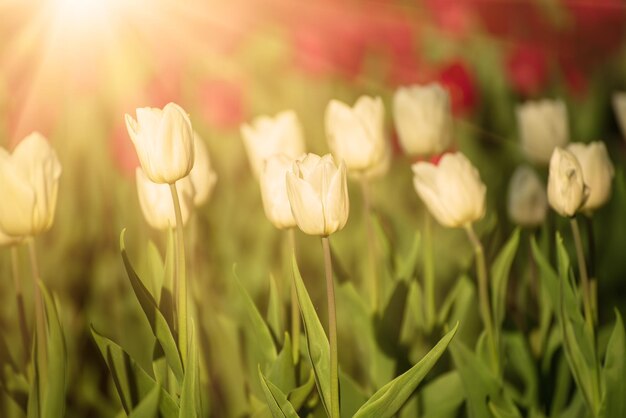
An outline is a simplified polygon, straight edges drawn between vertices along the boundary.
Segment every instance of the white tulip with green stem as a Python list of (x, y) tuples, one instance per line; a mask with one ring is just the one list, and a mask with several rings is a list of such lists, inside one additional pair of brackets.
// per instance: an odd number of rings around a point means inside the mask
[(334, 284), (329, 236), (343, 228), (347, 222), (349, 211), (349, 199), (347, 185), (346, 165), (342, 162), (337, 166), (330, 153), (322, 157), (314, 154), (308, 154), (293, 164), (292, 172), (288, 172), (286, 176), (288, 197), (297, 226), (306, 234), (320, 236), (323, 247), (328, 307), (330, 359), (330, 403), (328, 412), (331, 418), (338, 418), (340, 414), (338, 360), (337, 327)]
[(126, 114), (126, 123), (129, 134), (137, 152), (143, 171), (148, 179), (155, 183), (169, 185), (174, 208), (176, 232), (175, 259), (176, 259), (174, 280), (179, 343), (183, 364), (187, 365), (188, 347), (188, 298), (183, 228), (183, 215), (176, 183), (188, 176), (194, 165), (194, 133), (187, 113), (179, 106), (173, 103), (168, 103), (163, 109), (153, 108), (140, 108), (136, 110), (137, 120)]
[(384, 134), (384, 107), (381, 97), (361, 96), (352, 107), (337, 100), (331, 100), (327, 106), (325, 114), (325, 128), (329, 146), (335, 158), (344, 162), (350, 176), (359, 180), (363, 196), (365, 212), (364, 216), (367, 235), (370, 265), (369, 291), (372, 310), (376, 313), (381, 302), (378, 268), (378, 256), (375, 246), (375, 236), (372, 221), (372, 210), (369, 185), (371, 179), (385, 174), (389, 166), (390, 154), (389, 147)]

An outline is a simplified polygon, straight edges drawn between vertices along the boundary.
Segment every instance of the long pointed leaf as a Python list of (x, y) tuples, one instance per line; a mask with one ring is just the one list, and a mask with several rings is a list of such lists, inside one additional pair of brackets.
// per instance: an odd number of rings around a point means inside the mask
[(275, 385), (264, 376), (259, 365), (258, 372), (259, 376), (268, 407), (274, 418), (297, 418), (298, 416), (293, 406), (289, 401), (284, 393)]

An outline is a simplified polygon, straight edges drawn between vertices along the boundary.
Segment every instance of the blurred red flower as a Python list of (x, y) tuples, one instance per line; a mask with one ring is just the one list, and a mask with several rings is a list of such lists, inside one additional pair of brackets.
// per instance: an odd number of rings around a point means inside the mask
[(460, 60), (455, 60), (440, 68), (436, 78), (443, 86), (447, 88), (450, 94), (452, 103), (452, 108), (455, 115), (460, 116), (465, 115), (473, 111), (477, 105), (479, 100), (478, 88), (474, 77), (464, 62)]
[(518, 93), (525, 96), (532, 96), (541, 92), (548, 81), (549, 77), (548, 58), (546, 52), (542, 49), (540, 45), (530, 44), (520, 44), (509, 51), (505, 64), (506, 74), (513, 89)]

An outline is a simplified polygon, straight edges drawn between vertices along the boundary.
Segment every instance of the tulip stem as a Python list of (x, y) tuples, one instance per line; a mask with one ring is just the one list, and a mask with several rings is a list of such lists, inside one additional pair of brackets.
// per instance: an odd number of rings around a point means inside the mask
[(15, 288), (17, 309), (18, 313), (19, 326), (23, 344), (24, 346), (24, 356), (27, 360), (30, 352), (30, 348), (24, 301), (22, 290), (19, 263), (18, 247), (14, 245), (11, 249), (12, 272)]
[(592, 213), (586, 215), (585, 217), (587, 230), (588, 248), (588, 272), (590, 280), (590, 292), (591, 306), (594, 323), (595, 325), (598, 321), (597, 300), (597, 282), (595, 268), (595, 263), (596, 249)]
[(369, 183), (366, 177), (362, 177), (360, 181), (364, 205), (364, 217), (366, 229), (369, 255), (370, 273), (370, 282), (369, 284), (372, 310), (375, 314), (378, 309), (380, 301), (379, 298), (379, 288), (377, 266), (377, 253), (375, 247), (375, 237), (372, 220), (372, 211), (369, 187)]
[(434, 325), (435, 317), (435, 278), (433, 252), (432, 227), (432, 219), (428, 211), (425, 211), (424, 245), (423, 260), (423, 268), (425, 300), (425, 319), (427, 332), (431, 331)]
[[(300, 337), (301, 321), (296, 289), (293, 280), (291, 280), (290, 289), (291, 287), (291, 320), (292, 342), (292, 352), (294, 365), (298, 363), (299, 357), (299, 349)], [(296, 254), (295, 233), (294, 228), (290, 228), (287, 232), (291, 250), (294, 255)]]
[(322, 243), (324, 255), (328, 308), (329, 335), (330, 355), (330, 385), (331, 395), (330, 418), (340, 418), (339, 390), (338, 365), (337, 328), (334, 284), (329, 237), (322, 237)]
[(483, 246), (470, 223), (465, 226), (467, 234), (474, 248), (476, 264), (479, 292), (479, 302), (480, 310), (483, 322), (486, 329), (488, 341), (491, 348), (492, 360), (492, 365), (496, 374), (500, 375), (500, 364), (498, 344), (498, 330), (495, 328), (492, 316), (492, 312), (490, 304), (486, 263)]
[(579, 274), (581, 278), (581, 284), (583, 296), (583, 305), (586, 322), (593, 339), (594, 332), (592, 306), (591, 303), (591, 290), (586, 263), (579, 226), (576, 218), (572, 217), (570, 221), (576, 250), (579, 269)]
[(187, 350), (188, 340), (187, 325), (188, 319), (187, 304), (188, 300), (187, 291), (187, 281), (185, 269), (185, 254), (182, 215), (176, 184), (172, 183), (170, 187), (174, 207), (176, 222), (176, 234), (175, 257), (176, 261), (175, 265), (174, 282), (176, 286), (175, 294), (177, 295), (178, 340), (183, 366), (187, 366)]
[(38, 361), (39, 375), (39, 380), (45, 382), (47, 373), (46, 342), (45, 323), (43, 301), (39, 285), (41, 278), (38, 263), (36, 248), (34, 238), (29, 238), (28, 243), (29, 252), (34, 288), (35, 316), (35, 324), (37, 347), (37, 358), (33, 360)]

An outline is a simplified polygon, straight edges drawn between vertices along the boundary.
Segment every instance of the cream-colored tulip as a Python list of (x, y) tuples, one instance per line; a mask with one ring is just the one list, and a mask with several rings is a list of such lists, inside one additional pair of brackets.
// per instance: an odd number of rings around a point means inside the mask
[(265, 165), (260, 177), (260, 185), (263, 204), (265, 213), (267, 217), (274, 226), (280, 229), (286, 229), (296, 226), (296, 222), (293, 215), (287, 192), (286, 174), (291, 172), (294, 160), (283, 154), (276, 154), (266, 160)]
[(188, 114), (178, 105), (173, 103), (169, 103), (162, 109), (145, 107), (136, 109), (137, 121), (127, 113), (125, 117), (127, 129), (135, 148), (145, 175), (153, 182), (172, 184), (188, 175), (194, 164), (194, 153), (193, 130)]
[(343, 160), (349, 172), (357, 176), (364, 176), (373, 168), (378, 167), (385, 158), (386, 144), (384, 133), (384, 107), (381, 97), (374, 98), (367, 96), (361, 96), (352, 107), (338, 100), (331, 100), (326, 108), (325, 117), (325, 127), (329, 146), (334, 157), (338, 160)]
[(626, 139), (626, 92), (620, 92), (614, 94), (613, 99), (613, 104), (615, 113), (623, 135), (624, 139)]
[(16, 237), (31, 236), (47, 231), (52, 225), (55, 213), (58, 193), (58, 182), (62, 171), (60, 163), (54, 150), (46, 139), (40, 133), (32, 133), (21, 141), (14, 150), (13, 154), (9, 154), (5, 149), (0, 148), (0, 188), (2, 195), (2, 202), (0, 206), (0, 229), (7, 235)]
[(401, 146), (408, 155), (428, 155), (439, 154), (451, 146), (453, 122), (449, 94), (440, 84), (432, 83), (425, 85), (415, 85), (408, 87), (401, 87), (395, 92), (393, 100), (393, 110), (394, 120)]
[(605, 204), (610, 199), (612, 188), (612, 181), (615, 173), (613, 165), (609, 157), (605, 144), (600, 141), (587, 144), (577, 143), (570, 144), (567, 148), (577, 159), (581, 167), (585, 185), (589, 188), (589, 195), (581, 209), (583, 212), (592, 212)]
[(349, 213), (349, 199), (347, 185), (346, 165), (342, 162), (337, 167), (332, 156), (328, 154), (321, 157), (314, 154), (308, 154), (293, 163), (292, 172), (287, 172), (287, 192), (293, 215), (298, 226), (303, 232), (312, 235), (327, 236), (342, 229), (346, 224)]
[(194, 156), (195, 162), (189, 176), (194, 189), (194, 206), (200, 206), (208, 200), (213, 190), (217, 180), (217, 175), (212, 167), (208, 150), (206, 145), (197, 133), (194, 133)]
[(573, 217), (576, 213), (584, 204), (588, 196), (588, 189), (584, 182), (582, 169), (578, 160), (571, 152), (561, 148), (556, 148), (553, 153), (550, 162), (548, 184), (548, 200), (552, 208), (563, 217)]
[(289, 110), (280, 113), (273, 117), (265, 116), (261, 116), (254, 119), (251, 124), (243, 124), (241, 127), (241, 132), (251, 168), (256, 177), (258, 179), (263, 168), (265, 160), (275, 154), (284, 154), (289, 157), (295, 159), (305, 153), (305, 147), (303, 131), (295, 111)]
[(23, 237), (15, 237), (8, 235), (7, 235), (1, 231), (0, 232), (0, 247), (14, 245), (20, 243), (23, 239)]
[(546, 216), (548, 205), (545, 187), (536, 172), (530, 167), (526, 165), (522, 165), (515, 170), (509, 184), (507, 207), (510, 219), (516, 224), (527, 227), (535, 227), (543, 223)]
[(413, 164), (412, 168), (414, 175), (414, 186), (418, 194), (430, 212), (441, 225), (448, 227), (464, 227), (482, 218), (485, 213), (485, 207), (486, 187), (482, 181), (478, 171), (462, 153), (458, 152), (444, 155), (437, 165), (427, 162), (420, 162)]
[[(175, 213), (171, 190), (169, 184), (156, 183), (152, 182), (139, 166), (136, 170), (136, 176), (137, 190), (141, 209), (148, 224), (153, 228), (161, 230), (176, 226), (176, 222)], [(182, 218), (183, 225), (187, 223), (193, 206), (193, 186), (189, 177), (185, 177), (176, 183)]]
[(545, 100), (530, 101), (518, 106), (516, 112), (522, 148), (527, 157), (534, 163), (542, 164), (546, 164), (550, 161), (553, 151), (556, 147), (564, 147), (569, 141), (569, 132), (566, 107), (563, 101), (559, 100)]

